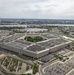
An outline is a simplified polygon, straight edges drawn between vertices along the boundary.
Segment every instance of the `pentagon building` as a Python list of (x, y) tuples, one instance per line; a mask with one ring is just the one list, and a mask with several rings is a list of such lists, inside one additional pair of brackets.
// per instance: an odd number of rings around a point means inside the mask
[(21, 54), (22, 54), (35, 58), (39, 58), (50, 53), (52, 53), (63, 48), (68, 46), (69, 44), (70, 46), (71, 41), (69, 41), (66, 39), (62, 37), (55, 35), (43, 34), (45, 35), (42, 34), (38, 36), (40, 36), (44, 38), (45, 38), (47, 39), (39, 42), (31, 42), (24, 40), (25, 41), (20, 40), (22, 39), (27, 35), (24, 33), (17, 33), (15, 34), (14, 34), (2, 39), (0, 42), (0, 46), (1, 50), (9, 51), (14, 52)]

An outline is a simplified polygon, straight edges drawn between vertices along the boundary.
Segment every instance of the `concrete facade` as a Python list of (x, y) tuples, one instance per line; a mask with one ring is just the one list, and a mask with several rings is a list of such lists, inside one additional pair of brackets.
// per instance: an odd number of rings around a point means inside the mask
[(11, 51), (21, 54), (23, 54), (34, 58), (38, 58), (48, 54), (51, 53), (52, 53), (65, 47), (66, 47), (71, 44), (71, 41), (57, 45), (54, 46), (46, 49), (45, 50), (37, 51), (33, 52), (35, 51), (31, 51), (29, 50), (16, 48), (6, 45), (2, 43), (0, 43), (0, 48), (1, 48)]

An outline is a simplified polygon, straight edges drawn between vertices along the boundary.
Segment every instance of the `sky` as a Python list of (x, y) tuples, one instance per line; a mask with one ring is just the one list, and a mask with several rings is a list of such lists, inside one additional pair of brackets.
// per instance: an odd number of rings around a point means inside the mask
[(41, 19), (74, 19), (74, 0), (0, 0), (0, 18), (33, 18), (36, 19), (34, 18)]

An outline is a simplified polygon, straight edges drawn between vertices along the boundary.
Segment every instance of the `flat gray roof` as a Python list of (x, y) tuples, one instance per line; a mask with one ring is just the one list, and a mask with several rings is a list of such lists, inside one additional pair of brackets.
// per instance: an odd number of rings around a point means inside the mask
[(44, 56), (41, 60), (42, 62), (46, 62), (49, 61), (54, 58), (54, 55), (50, 54), (46, 56)]
[(54, 39), (46, 41), (39, 43), (34, 43), (25, 41), (21, 41), (20, 39), (20, 41), (16, 41), (8, 43), (5, 45), (15, 48), (24, 50), (27, 49), (25, 50), (36, 51), (41, 51), (54, 46), (57, 45), (61, 44), (68, 41), (64, 40), (66, 39), (57, 38), (59, 39)]
[(13, 42), (5, 44), (11, 47), (19, 49), (22, 49), (28, 46), (25, 44), (20, 43), (16, 42)]
[(36, 44), (36, 45), (29, 46), (27, 49), (27, 50), (36, 51), (40, 51), (45, 49), (45, 48), (40, 46)]
[(67, 42), (67, 40), (60, 38), (54, 38), (56, 39), (52, 39), (44, 42), (38, 43), (39, 45), (47, 48), (48, 47), (52, 47), (56, 45), (61, 44), (65, 42)]
[(34, 43), (32, 42), (27, 41), (23, 39), (24, 40), (16, 40), (19, 38), (25, 36), (23, 37), (27, 36), (25, 34), (27, 33), (16, 33), (14, 34), (9, 36), (2, 40), (1, 42), (6, 45), (10, 47), (11, 47), (23, 50), (34, 51), (41, 51), (47, 49), (48, 49), (55, 46), (56, 45), (63, 44), (61, 43), (69, 42), (67, 40), (58, 36), (59, 35), (56, 36), (52, 34), (42, 34), (39, 36), (43, 36), (49, 39), (43, 41)]

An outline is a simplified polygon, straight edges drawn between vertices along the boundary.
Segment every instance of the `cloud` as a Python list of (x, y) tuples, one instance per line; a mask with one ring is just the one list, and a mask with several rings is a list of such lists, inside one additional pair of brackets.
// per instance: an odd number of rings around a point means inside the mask
[(10, 18), (62, 18), (65, 19), (63, 18), (70, 19), (74, 19), (74, 9), (73, 11), (74, 7), (74, 0), (0, 0), (0, 17), (3, 18), (3, 17)]

